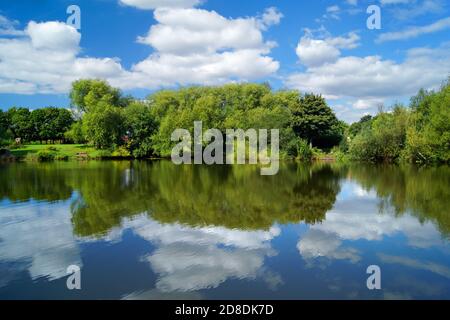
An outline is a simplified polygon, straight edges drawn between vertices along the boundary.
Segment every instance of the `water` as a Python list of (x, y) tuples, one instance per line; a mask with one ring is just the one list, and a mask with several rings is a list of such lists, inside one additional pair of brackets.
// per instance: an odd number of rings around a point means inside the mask
[[(145, 162), (89, 162), (26, 163), (0, 165), (0, 299), (32, 298), (37, 299), (289, 299), (388, 299), (393, 298), (450, 299), (450, 167), (421, 169), (410, 167), (320, 164), (310, 166), (294, 163), (283, 163), (277, 176), (260, 176), (257, 166), (176, 166), (167, 161)], [(66, 285), (68, 265), (78, 265), (81, 269), (81, 290), (68, 290)], [(367, 290), (368, 265), (378, 265), (381, 269), (381, 290)]]

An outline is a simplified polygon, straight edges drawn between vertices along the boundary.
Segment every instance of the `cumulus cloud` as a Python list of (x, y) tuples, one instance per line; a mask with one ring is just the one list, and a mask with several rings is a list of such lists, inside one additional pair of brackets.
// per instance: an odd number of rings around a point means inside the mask
[[(331, 99), (345, 98), (368, 99), (376, 99), (411, 95), (415, 93), (421, 88), (433, 88), (437, 86), (447, 77), (450, 66), (450, 55), (449, 44), (436, 48), (417, 48), (408, 50), (404, 61), (399, 63), (391, 60), (386, 60), (379, 56), (367, 56), (363, 57), (351, 56), (337, 57), (335, 52), (331, 57), (326, 53), (330, 59), (311, 65), (303, 72), (291, 74), (285, 82), (289, 87), (298, 89), (304, 92), (311, 92), (320, 93)], [(321, 56), (319, 51), (316, 56)]]
[(108, 58), (99, 59), (93, 58), (78, 58), (80, 48), (79, 44), (81, 36), (76, 29), (63, 23), (54, 21), (39, 23), (31, 21), (24, 31), (24, 37), (14, 38), (0, 38), (0, 92), (11, 93), (62, 93), (67, 92), (72, 81), (82, 77), (101, 77), (107, 75), (118, 78), (125, 72), (118, 61)]
[(312, 34), (308, 29), (306, 34), (301, 38), (297, 46), (296, 51), (301, 63), (309, 67), (315, 67), (330, 63), (335, 62), (341, 53), (339, 49), (352, 49), (358, 47), (359, 36), (354, 32), (349, 33), (347, 36), (333, 37), (327, 37), (323, 39), (316, 39), (312, 38)]
[(267, 8), (260, 18), (258, 19), (261, 27), (261, 29), (265, 30), (269, 27), (273, 25), (278, 25), (283, 17), (283, 14), (275, 7), (269, 7), (271, 8)]
[(279, 23), (282, 16), (280, 12), (274, 8), (270, 8), (260, 17), (228, 19), (213, 11), (190, 8), (158, 8), (153, 12), (156, 22), (144, 36), (138, 37), (138, 43), (152, 47), (153, 53), (145, 59), (135, 64), (128, 70), (123, 68), (118, 58), (98, 58), (81, 56), (80, 33), (72, 27), (60, 22), (30, 22), (24, 31), (24, 37), (0, 38), (0, 92), (11, 93), (65, 93), (69, 90), (71, 82), (80, 78), (106, 78), (112, 85), (127, 89), (143, 88), (153, 89), (165, 86), (200, 84), (220, 84), (232, 81), (248, 81), (270, 76), (278, 70), (280, 64), (268, 55), (275, 43), (264, 41), (263, 31), (272, 25)]
[[(157, 51), (146, 59), (133, 66), (132, 70), (139, 83), (150, 86), (154, 86), (154, 79), (156, 74), (160, 85), (181, 84), (218, 84), (234, 80), (252, 80), (271, 75), (279, 69), (279, 63), (267, 55), (274, 44), (263, 40), (261, 21), (255, 18), (247, 18), (227, 19), (215, 12), (198, 9), (157, 9), (154, 14), (155, 19), (158, 23), (152, 26), (147, 35), (138, 38), (139, 42), (153, 47)], [(272, 18), (270, 23), (275, 23)], [(267, 19), (265, 26), (269, 23)]]

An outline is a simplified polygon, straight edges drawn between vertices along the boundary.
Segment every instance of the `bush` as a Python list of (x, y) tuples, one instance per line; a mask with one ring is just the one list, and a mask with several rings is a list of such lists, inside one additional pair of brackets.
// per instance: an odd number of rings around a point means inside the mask
[(40, 161), (44, 162), (45, 161), (51, 161), (55, 160), (56, 154), (52, 152), (47, 150), (41, 150), (37, 152), (37, 160)]
[(122, 146), (117, 148), (112, 152), (112, 156), (115, 157), (122, 157), (126, 158), (131, 157), (131, 155), (129, 151), (126, 147)]

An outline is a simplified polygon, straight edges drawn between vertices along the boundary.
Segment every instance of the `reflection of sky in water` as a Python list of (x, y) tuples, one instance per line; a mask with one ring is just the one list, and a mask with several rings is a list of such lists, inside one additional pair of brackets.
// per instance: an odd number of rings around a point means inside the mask
[[(35, 298), (127, 298), (131, 299), (186, 298), (422, 298), (450, 298), (450, 253), (448, 243), (430, 221), (422, 222), (407, 213), (397, 217), (388, 209), (380, 212), (379, 200), (374, 191), (363, 190), (357, 183), (345, 181), (334, 205), (323, 222), (313, 225), (298, 224), (280, 225), (276, 224), (268, 230), (247, 231), (216, 226), (206, 227), (190, 227), (179, 224), (162, 224), (143, 214), (130, 219), (124, 219), (121, 226), (113, 229), (100, 238), (78, 238), (73, 235), (69, 205), (73, 199), (51, 203), (34, 201), (13, 204), (6, 201), (0, 202), (0, 298), (30, 297)], [(82, 292), (73, 293), (65, 289), (66, 267), (74, 263), (82, 267)], [(381, 265), (383, 291), (375, 292), (366, 289), (366, 267), (371, 264)]]

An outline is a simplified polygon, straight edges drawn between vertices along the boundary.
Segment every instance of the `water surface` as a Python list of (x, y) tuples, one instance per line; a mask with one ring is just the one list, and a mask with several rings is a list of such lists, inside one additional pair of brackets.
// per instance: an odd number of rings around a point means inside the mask
[[(176, 166), (167, 161), (147, 162), (143, 161), (103, 162), (20, 163), (0, 165), (0, 299), (32, 298), (39, 299), (307, 299), (450, 299), (450, 167), (418, 169), (414, 167), (283, 163), (277, 176), (261, 176), (257, 166)], [(382, 273), (382, 290), (368, 290), (366, 284), (368, 265), (379, 265)], [(81, 267), (81, 290), (68, 290), (66, 286), (67, 268), (70, 264)]]

